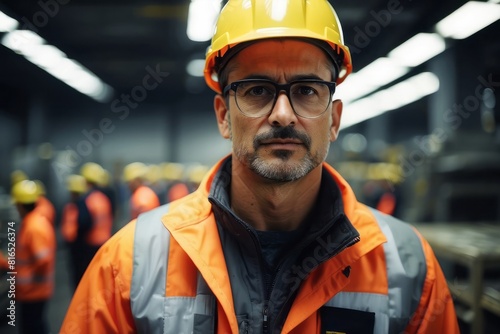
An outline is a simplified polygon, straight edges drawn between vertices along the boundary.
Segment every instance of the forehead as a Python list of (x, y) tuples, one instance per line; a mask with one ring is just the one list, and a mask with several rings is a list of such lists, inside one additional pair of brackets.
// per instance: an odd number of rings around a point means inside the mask
[(285, 40), (270, 39), (254, 43), (244, 49), (229, 61), (227, 67), (230, 77), (234, 75), (239, 77), (256, 76), (262, 75), (263, 76), (277, 79), (293, 75), (314, 75), (326, 80), (331, 80), (331, 63), (324, 51), (312, 44), (303, 41), (283, 39)]

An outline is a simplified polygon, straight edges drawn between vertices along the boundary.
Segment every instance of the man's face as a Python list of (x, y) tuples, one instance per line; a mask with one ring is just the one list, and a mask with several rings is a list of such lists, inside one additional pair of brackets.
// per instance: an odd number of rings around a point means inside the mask
[[(221, 134), (233, 141), (233, 164), (241, 164), (267, 180), (278, 182), (286, 182), (299, 179), (321, 164), (326, 158), (330, 144), (337, 136), (342, 106), (341, 101), (334, 101), (328, 107), (327, 111), (317, 118), (307, 119), (295, 114), (286, 94), (281, 93), (269, 114), (256, 118), (251, 118), (242, 114), (236, 104), (233, 91), (230, 91), (228, 98), (217, 95), (214, 104)], [(237, 54), (227, 65), (228, 83), (246, 79), (266, 79), (282, 84), (301, 79), (317, 79), (327, 81), (332, 81), (331, 66), (324, 52), (311, 44), (295, 40), (267, 40), (250, 45)]]

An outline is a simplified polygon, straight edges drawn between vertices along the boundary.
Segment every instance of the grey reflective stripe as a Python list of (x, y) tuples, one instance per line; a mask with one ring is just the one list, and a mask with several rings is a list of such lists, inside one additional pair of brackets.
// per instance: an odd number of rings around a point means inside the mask
[(168, 210), (168, 205), (166, 205), (140, 215), (137, 220), (134, 239), (133, 270), (130, 295), (132, 313), (138, 333), (170, 333), (174, 334), (193, 333), (214, 333), (216, 308), (215, 298), (202, 276), (198, 273), (196, 297), (179, 296), (165, 297), (166, 276), (168, 265), (168, 257), (170, 234), (161, 222), (161, 218)]
[[(389, 333), (400, 333), (405, 329), (412, 316), (416, 311), (419, 303), (427, 271), (427, 265), (420, 238), (418, 236), (411, 226), (400, 221), (391, 216), (385, 215), (376, 210), (372, 210), (382, 230), (386, 236), (388, 242), (384, 244), (384, 250), (386, 257), (388, 273), (390, 330)], [(396, 234), (397, 238), (393, 238)]]
[(16, 281), (16, 283), (21, 284), (30, 284), (45, 283), (49, 283), (54, 281), (54, 275), (52, 274), (48, 274), (46, 275), (38, 275), (22, 276), (17, 276)]
[(49, 256), (52, 250), (47, 248), (40, 251), (29, 258), (25, 259), (17, 259), (17, 264), (20, 265), (31, 265), (44, 258)]
[(417, 308), (419, 303), (426, 274), (426, 261), (419, 237), (409, 225), (373, 209), (372, 210), (379, 225), (387, 240), (383, 245), (387, 265), (388, 285), (388, 296), (368, 293), (357, 293), (342, 292), (338, 294), (324, 305), (353, 309), (370, 312), (375, 312), (375, 326), (374, 333), (400, 333), (404, 331)]
[(133, 315), (137, 331), (140, 333), (163, 333), (164, 307), (167, 263), (168, 259), (169, 239), (170, 234), (161, 222), (161, 218), (168, 210), (168, 205), (165, 205), (148, 212), (142, 214), (138, 217), (135, 230), (133, 257), (133, 269), (130, 293), (131, 310)]

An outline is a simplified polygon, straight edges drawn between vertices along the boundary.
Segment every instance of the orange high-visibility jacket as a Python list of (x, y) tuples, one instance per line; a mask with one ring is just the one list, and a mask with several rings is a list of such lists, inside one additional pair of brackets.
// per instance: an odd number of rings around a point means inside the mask
[[(313, 248), (304, 248), (304, 256), (281, 275), (275, 286), (293, 286), (296, 290), (285, 302), (271, 298), (265, 306), (259, 298), (244, 300), (249, 293), (259, 296), (264, 285), (257, 273), (245, 271), (246, 267), (255, 268), (256, 258), (251, 256), (240, 262), (237, 254), (246, 246), (254, 247), (250, 232), (242, 232), (240, 239), (232, 240), (242, 229), (229, 230), (237, 221), (229, 219), (229, 226), (215, 217), (230, 217), (218, 214), (220, 206), (215, 204), (217, 195), (208, 200), (210, 190), (214, 183), (229, 184), (228, 173), (223, 160), (212, 169), (197, 191), (168, 205), (144, 214), (118, 232), (99, 250), (84, 276), (72, 300), (61, 329), (61, 333), (240, 333), (249, 328), (260, 328), (259, 333), (314, 333), (339, 332), (338, 323), (347, 322), (347, 326), (369, 324), (372, 333), (402, 332), (407, 333), (458, 333), (457, 319), (446, 281), (429, 245), (409, 225), (371, 210), (358, 202), (349, 186), (331, 166), (323, 164), (324, 179), (337, 183), (343, 212), (333, 213), (339, 219), (327, 227), (336, 232), (313, 240)], [(281, 302), (288, 306), (283, 314), (272, 306)], [(277, 326), (272, 322), (281, 317), (282, 323)], [(169, 211), (156, 218), (157, 212)], [(238, 310), (251, 310), (243, 315)], [(244, 284), (245, 276), (253, 276)]]
[(54, 206), (50, 200), (46, 197), (44, 196), (40, 196), (36, 203), (36, 210), (37, 210), (43, 215), (47, 218), (52, 225), (55, 225), (56, 211)]
[(92, 225), (85, 238), (86, 243), (93, 246), (99, 246), (105, 243), (110, 237), (112, 233), (113, 218), (111, 204), (110, 200), (105, 194), (98, 190), (94, 189), (88, 195), (85, 199), (85, 203), (91, 216)]
[(168, 190), (166, 198), (166, 202), (168, 203), (174, 201), (183, 197), (189, 194), (190, 192), (188, 186), (183, 182), (178, 182), (174, 184), (168, 189)]
[(35, 209), (26, 215), (22, 221), (16, 243), (16, 261), (15, 268), (17, 273), (16, 278), (16, 300), (21, 301), (36, 301), (47, 300), (52, 296), (54, 287), (54, 274), (55, 260), (56, 240), (53, 226), (42, 214)]
[(73, 202), (68, 202), (63, 209), (61, 220), (61, 233), (64, 240), (69, 243), (75, 241), (78, 231), (78, 209), (77, 205)]
[(157, 195), (152, 189), (147, 186), (142, 185), (135, 190), (130, 200), (131, 214), (131, 219), (137, 218), (139, 214), (153, 209), (160, 205), (159, 199)]

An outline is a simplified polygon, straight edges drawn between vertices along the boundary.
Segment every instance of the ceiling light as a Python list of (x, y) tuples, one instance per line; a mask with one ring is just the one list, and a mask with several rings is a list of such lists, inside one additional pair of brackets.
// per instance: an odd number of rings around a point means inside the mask
[(43, 69), (50, 74), (76, 90), (100, 102), (104, 102), (108, 100), (113, 90), (87, 69), (75, 61), (66, 57), (66, 54), (54, 46), (47, 44), (44, 39), (34, 32), (27, 30), (14, 30), (6, 34), (2, 39), (1, 44), (15, 52), (23, 56), (29, 61)]
[(397, 84), (375, 93), (365, 98), (356, 101), (346, 106), (346, 112), (344, 112), (341, 122), (341, 128), (345, 128), (359, 123), (366, 120), (380, 115), (388, 111), (400, 108), (435, 92), (439, 89), (439, 80), (435, 74), (428, 72), (423, 72)]
[(204, 72), (205, 60), (203, 59), (193, 59), (187, 64), (186, 69), (187, 73), (192, 76), (195, 77), (202, 77), (204, 76)]
[(1, 11), (0, 12), (0, 32), (9, 32), (14, 30), (18, 27), (19, 23), (18, 21), (5, 14)]
[(187, 35), (190, 40), (200, 42), (207, 41), (211, 39), (213, 35), (215, 24), (221, 8), (221, 0), (192, 0), (189, 6), (189, 10), (187, 24)]
[(411, 67), (415, 67), (434, 57), (444, 51), (446, 47), (444, 39), (440, 35), (433, 33), (419, 33), (391, 51), (388, 56), (400, 64)]
[(487, 2), (469, 1), (458, 9), (436, 24), (436, 31), (444, 37), (447, 37), (455, 39), (463, 39), (468, 37), (491, 24), (500, 19), (500, 5), (495, 2), (497, 1)]
[(405, 66), (403, 66), (391, 59), (383, 57), (376, 60), (363, 68), (346, 79), (345, 83), (339, 86), (337, 90), (339, 96), (346, 101), (352, 101), (372, 92), (377, 89), (397, 79), (406, 74), (410, 70)]
[(2, 44), (15, 52), (20, 54), (24, 56), (30, 56), (36, 53), (37, 48), (41, 45), (45, 43), (45, 40), (35, 33), (29, 30), (15, 30), (8, 33), (4, 36), (2, 40)]

